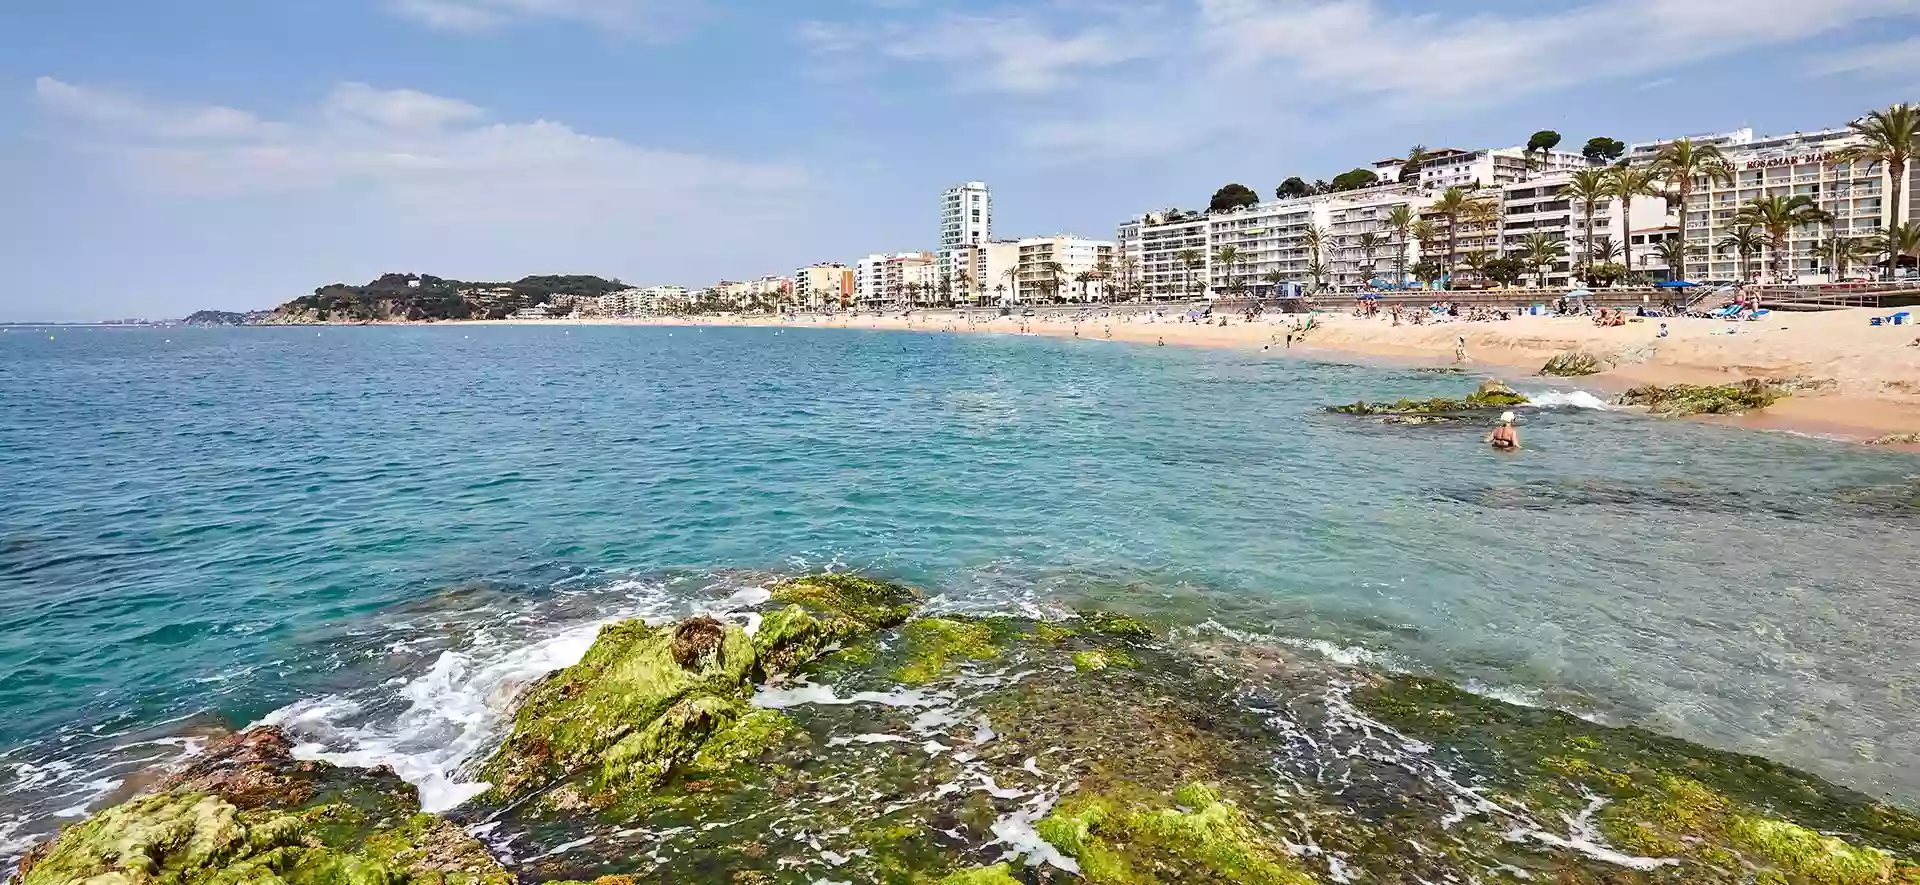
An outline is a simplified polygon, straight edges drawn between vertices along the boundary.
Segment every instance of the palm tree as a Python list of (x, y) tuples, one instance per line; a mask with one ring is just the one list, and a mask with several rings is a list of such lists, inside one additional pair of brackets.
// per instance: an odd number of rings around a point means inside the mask
[(1430, 206), (1434, 212), (1447, 220), (1447, 249), (1445, 267), (1451, 289), (1451, 272), (1458, 263), (1457, 241), (1461, 217), (1474, 203), (1469, 192), (1459, 186), (1450, 187)]
[(1017, 302), (1020, 296), (1018, 284), (1018, 277), (1019, 269), (1017, 265), (1007, 269), (1002, 275), (1007, 282), (997, 287), (1001, 294), (1001, 301), (1005, 303), (1005, 289), (1012, 287), (1014, 300)]
[(1232, 289), (1236, 280), (1235, 271), (1241, 257), (1239, 250), (1231, 245), (1223, 245), (1215, 251), (1213, 259), (1224, 271), (1226, 288)]
[(1631, 233), (1631, 211), (1633, 199), (1637, 196), (1657, 196), (1656, 184), (1661, 180), (1661, 173), (1651, 166), (1636, 166), (1625, 165), (1608, 168), (1608, 195), (1620, 201), (1620, 213), (1624, 264), (1632, 270)]
[(1110, 281), (1113, 276), (1113, 266), (1111, 256), (1103, 255), (1097, 261), (1092, 271), (1093, 279), (1101, 281), (1103, 286), (1102, 301), (1107, 300), (1111, 295), (1112, 288)]
[(1058, 296), (1063, 284), (1063, 278), (1065, 273), (1063, 265), (1057, 261), (1050, 260), (1041, 263), (1041, 269), (1045, 273), (1044, 284), (1051, 300), (1058, 300)]
[(1138, 282), (1139, 260), (1129, 255), (1122, 258), (1120, 264), (1120, 276), (1121, 290), (1128, 293), (1130, 297), (1136, 295), (1135, 288)]
[(1708, 252), (1704, 246), (1688, 243), (1681, 235), (1662, 239), (1655, 247), (1655, 251), (1667, 266), (1672, 279), (1678, 280), (1683, 279), (1679, 269), (1685, 267), (1685, 260), (1689, 257), (1703, 257)]
[(996, 300), (1003, 304), (1007, 302), (1006, 292), (1009, 287), (1004, 283), (1000, 283), (995, 285)]
[(1522, 243), (1520, 257), (1534, 271), (1536, 288), (1545, 288), (1545, 270), (1567, 257), (1566, 244), (1564, 240), (1554, 238), (1543, 232), (1537, 231), (1528, 235)]
[[(1484, 282), (1486, 278), (1485, 273), (1487, 262), (1494, 257), (1493, 253), (1478, 251), (1474, 251), (1466, 254), (1461, 260), (1461, 265), (1472, 271), (1474, 275)], [(1448, 288), (1451, 292), (1453, 286), (1450, 279)]]
[(1416, 144), (1409, 149), (1406, 158), (1401, 167), (1401, 171), (1398, 177), (1403, 183), (1408, 176), (1417, 174), (1420, 167), (1428, 155), (1428, 150), (1424, 145)]
[(1851, 164), (1865, 163), (1868, 170), (1884, 164), (1891, 177), (1890, 193), (1892, 205), (1888, 228), (1897, 228), (1902, 224), (1903, 198), (1907, 175), (1907, 164), (1913, 158), (1916, 145), (1920, 145), (1920, 104), (1897, 103), (1882, 111), (1875, 111), (1849, 124), (1849, 129), (1866, 140), (1865, 144), (1840, 151), (1837, 160)]
[(1742, 225), (1737, 227), (1716, 245), (1722, 251), (1733, 251), (1737, 254), (1742, 282), (1752, 279), (1750, 263), (1751, 257), (1759, 253), (1767, 242), (1765, 233), (1754, 225)]
[(1480, 251), (1493, 251), (1497, 255), (1502, 251), (1500, 223), (1503, 216), (1500, 203), (1490, 200), (1476, 200), (1471, 203), (1464, 214), (1465, 218), (1481, 236)]
[(1301, 243), (1309, 250), (1309, 270), (1311, 275), (1315, 293), (1320, 292), (1321, 278), (1325, 271), (1325, 264), (1323, 260), (1323, 251), (1327, 243), (1326, 231), (1318, 226), (1310, 224), (1302, 237)]
[(1411, 204), (1404, 204), (1393, 205), (1386, 218), (1387, 228), (1394, 233), (1393, 243), (1396, 272), (1395, 289), (1405, 289), (1407, 257), (1406, 253), (1408, 237), (1416, 221)]
[(1755, 197), (1737, 210), (1734, 219), (1735, 226), (1752, 226), (1766, 231), (1771, 249), (1770, 265), (1776, 282), (1785, 278), (1785, 263), (1789, 257), (1787, 237), (1793, 228), (1822, 223), (1829, 215), (1817, 207), (1812, 197), (1804, 194), (1791, 196), (1779, 195)]
[(1911, 221), (1886, 229), (1871, 242), (1875, 253), (1887, 255), (1889, 280), (1897, 271), (1901, 257), (1912, 257), (1920, 261), (1920, 221)]
[(1609, 235), (1602, 234), (1592, 241), (1591, 250), (1592, 257), (1599, 261), (1610, 262), (1615, 261), (1621, 257), (1621, 249), (1618, 243), (1613, 242)]
[(1846, 237), (1835, 234), (1824, 239), (1816, 246), (1815, 254), (1827, 262), (1831, 272), (1831, 281), (1837, 282), (1845, 277), (1851, 265), (1856, 262), (1872, 262), (1878, 253), (1875, 244), (1863, 238)]
[(1176, 258), (1185, 272), (1185, 291), (1190, 295), (1193, 290), (1192, 279), (1193, 271), (1202, 265), (1202, 253), (1198, 250), (1189, 248), (1181, 250), (1176, 253)]
[(976, 298), (976, 293), (974, 289), (974, 282), (970, 274), (964, 271), (960, 271), (955, 273), (952, 279), (953, 290), (959, 293), (971, 304)]
[(1600, 169), (1584, 169), (1573, 173), (1567, 186), (1563, 193), (1571, 199), (1581, 201), (1585, 233), (1584, 265), (1590, 267), (1594, 262), (1594, 218), (1597, 204), (1610, 196), (1610, 187), (1607, 173)]
[(1286, 279), (1285, 274), (1276, 269), (1267, 272), (1260, 278), (1269, 285), (1273, 297), (1278, 298), (1281, 287)]
[[(1734, 181), (1734, 169), (1716, 145), (1696, 145), (1691, 139), (1681, 138), (1661, 148), (1651, 165), (1673, 186), (1673, 197), (1679, 217), (1680, 237), (1686, 240), (1688, 225), (1688, 206), (1696, 179), (1704, 179), (1709, 183), (1717, 182), (1730, 187)], [(1670, 265), (1677, 280), (1688, 279), (1684, 258), (1693, 251), (1683, 249), (1678, 253), (1682, 260), (1682, 264)]]
[(1387, 241), (1375, 232), (1368, 231), (1360, 234), (1356, 240), (1356, 244), (1362, 251), (1364, 258), (1361, 267), (1362, 285), (1370, 284), (1377, 265), (1375, 255), (1378, 248)]

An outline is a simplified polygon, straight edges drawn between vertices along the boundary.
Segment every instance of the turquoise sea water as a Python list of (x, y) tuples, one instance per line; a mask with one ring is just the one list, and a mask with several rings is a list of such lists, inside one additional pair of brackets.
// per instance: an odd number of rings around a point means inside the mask
[(499, 716), (517, 686), (578, 656), (604, 618), (685, 614), (783, 573), (828, 567), (872, 572), (925, 585), (954, 609), (1030, 609), (1093, 602), (1384, 667), (1436, 674), (1479, 691), (1779, 759), (1873, 794), (1920, 805), (1920, 695), (1913, 691), (1920, 650), (1920, 459), (1831, 443), (1567, 406), (1524, 411), (1526, 451), (1509, 458), (1483, 449), (1478, 427), (1393, 427), (1319, 411), (1328, 402), (1466, 393), (1476, 379), (1239, 352), (1013, 337), (748, 329), (427, 327), (8, 331), (0, 346), (0, 857), (139, 784), (142, 770), (190, 751), (210, 732), (271, 718), (332, 760), (392, 764), (441, 806), (470, 793), (463, 766), (498, 737)]

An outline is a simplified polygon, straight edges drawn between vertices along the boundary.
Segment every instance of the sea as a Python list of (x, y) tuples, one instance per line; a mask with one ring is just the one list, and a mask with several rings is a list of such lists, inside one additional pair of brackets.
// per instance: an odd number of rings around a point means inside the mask
[(1323, 410), (1351, 400), (1465, 395), (1480, 376), (1287, 352), (1140, 346), (1084, 339), (807, 329), (445, 325), (398, 327), (8, 329), (0, 335), (0, 869), (49, 832), (129, 795), (218, 735), (262, 721), (283, 725), (311, 758), (395, 768), (438, 811), (474, 795), (472, 768), (499, 741), (515, 690), (582, 655), (603, 622), (724, 609), (781, 576), (826, 569), (877, 575), (925, 587), (936, 609), (1038, 615), (1095, 605), (1325, 656), (1346, 665), (1434, 676), (1489, 696), (1769, 757), (1912, 808), (1920, 794), (1920, 458), (1835, 441), (1633, 415), (1576, 386), (1509, 378), (1539, 405), (1520, 409), (1523, 452), (1491, 452), (1478, 425), (1397, 426)]

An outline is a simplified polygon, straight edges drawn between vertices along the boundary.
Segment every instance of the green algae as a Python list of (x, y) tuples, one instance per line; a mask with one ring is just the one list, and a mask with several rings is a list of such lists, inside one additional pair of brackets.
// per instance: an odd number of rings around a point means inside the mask
[(922, 599), (922, 593), (905, 586), (859, 576), (829, 573), (803, 576), (781, 582), (769, 590), (773, 601), (800, 605), (816, 612), (849, 618), (870, 629), (894, 627), (906, 622)]
[(537, 683), (521, 702), (509, 737), (480, 773), (492, 786), (482, 801), (500, 804), (566, 782), (545, 804), (562, 811), (582, 806), (638, 812), (645, 804), (637, 800), (692, 766), (710, 774), (764, 751), (784, 720), (753, 712), (747, 702), (756, 683), (807, 665), (845, 643), (906, 621), (919, 598), (917, 590), (850, 575), (810, 575), (782, 582), (769, 591), (784, 606), (764, 614), (754, 635), (709, 618), (696, 618), (659, 629), (634, 620), (605, 627), (581, 662)]
[(1603, 361), (1596, 355), (1584, 352), (1571, 351), (1558, 354), (1548, 360), (1538, 373), (1547, 376), (1576, 377), (1596, 374), (1602, 371), (1604, 367)]
[(895, 674), (901, 682), (910, 685), (923, 684), (939, 677), (953, 662), (991, 660), (1000, 656), (1002, 649), (996, 644), (993, 628), (983, 624), (947, 618), (921, 618), (908, 623), (903, 632), (912, 659)]
[(1074, 629), (1046, 622), (1040, 622), (1035, 625), (1033, 633), (1034, 638), (1042, 642), (1053, 643), (1062, 642), (1077, 635), (1079, 631)]
[(1214, 788), (1194, 782), (1175, 791), (1171, 806), (1124, 803), (1104, 796), (1072, 800), (1036, 824), (1035, 831), (1065, 855), (1075, 858), (1085, 879), (1097, 885), (1136, 885), (1140, 883), (1221, 881), (1259, 885), (1313, 885), (1315, 879), (1296, 865), (1289, 856), (1263, 838), (1243, 812), (1223, 801)]
[(1892, 855), (1877, 849), (1856, 847), (1839, 838), (1823, 835), (1791, 823), (1777, 820), (1735, 817), (1727, 831), (1737, 844), (1772, 861), (1794, 880), (1821, 885), (1865, 885), (1891, 881), (1896, 870)]
[(433, 815), (416, 815), (395, 828), (372, 832), (358, 845), (330, 844), (321, 838), (326, 831), (315, 824), (343, 807), (321, 806), (304, 813), (246, 812), (218, 797), (198, 792), (166, 792), (133, 799), (62, 831), (54, 841), (40, 848), (21, 866), (19, 885), (247, 885), (511, 885), (513, 879), (479, 844), (458, 827)]
[(1153, 639), (1157, 634), (1154, 628), (1138, 618), (1125, 614), (1100, 610), (1084, 610), (1077, 612), (1078, 623), (1086, 629), (1093, 632), (1126, 639), (1143, 640)]
[(1111, 667), (1120, 667), (1131, 668), (1137, 666), (1136, 661), (1123, 651), (1116, 649), (1088, 649), (1074, 652), (1071, 656), (1076, 670), (1083, 673), (1103, 671)]
[(1631, 389), (1617, 398), (1616, 403), (1622, 405), (1644, 406), (1653, 414), (1676, 417), (1700, 414), (1739, 414), (1764, 409), (1786, 396), (1784, 392), (1760, 380), (1747, 380), (1737, 384), (1704, 386), (1688, 385), (1657, 386), (1649, 385)]
[(736, 766), (752, 761), (793, 735), (798, 727), (787, 715), (774, 710), (758, 709), (749, 713), (705, 742), (695, 756), (690, 767), (696, 771), (706, 773), (722, 773)]
[(1009, 865), (1003, 863), (990, 866), (956, 872), (939, 880), (939, 885), (1022, 885), (1021, 880), (1015, 878)]
[(1349, 404), (1326, 407), (1328, 412), (1360, 416), (1381, 415), (1397, 416), (1418, 415), (1444, 415), (1494, 409), (1527, 404), (1527, 398), (1519, 394), (1510, 392), (1474, 393), (1462, 399), (1439, 397), (1424, 400), (1402, 399), (1392, 402), (1375, 402), (1359, 401)]

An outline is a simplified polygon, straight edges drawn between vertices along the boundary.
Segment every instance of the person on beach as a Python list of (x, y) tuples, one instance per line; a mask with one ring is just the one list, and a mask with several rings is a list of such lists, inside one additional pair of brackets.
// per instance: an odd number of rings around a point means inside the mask
[(1455, 351), (1455, 358), (1456, 362), (1462, 362), (1466, 361), (1466, 340), (1464, 336), (1458, 336)]
[(1517, 450), (1520, 446), (1517, 430), (1514, 425), (1516, 417), (1512, 411), (1506, 411), (1500, 417), (1500, 423), (1488, 438), (1487, 442), (1496, 450), (1505, 451)]
[(1669, 329), (1667, 324), (1663, 322), (1660, 324), (1657, 337), (1661, 338), (1665, 338), (1669, 336)]

